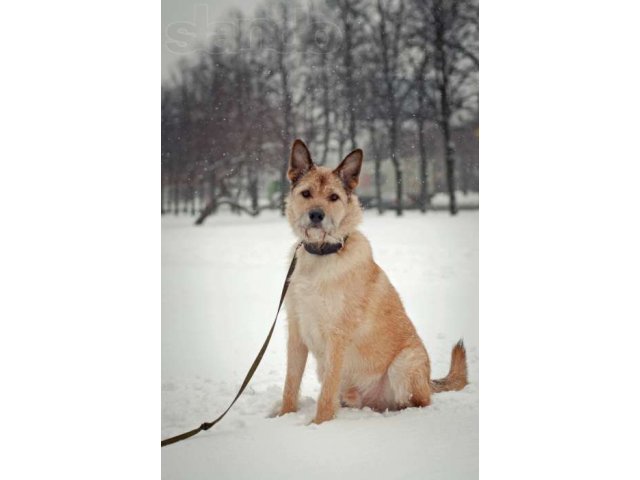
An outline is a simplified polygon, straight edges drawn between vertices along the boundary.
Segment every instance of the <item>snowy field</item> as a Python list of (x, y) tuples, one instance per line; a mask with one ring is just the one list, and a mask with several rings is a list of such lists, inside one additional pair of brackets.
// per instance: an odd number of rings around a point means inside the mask
[[(341, 408), (336, 419), (318, 426), (307, 424), (312, 420), (320, 387), (315, 374), (315, 363), (310, 355), (301, 390), (300, 412), (277, 418), (268, 418), (280, 402), (286, 367), (286, 312), (281, 313), (271, 344), (250, 385), (227, 416), (210, 430), (185, 441), (162, 449), (162, 478), (167, 479), (219, 478), (240, 479), (386, 478), (469, 479), (478, 475), (478, 211), (463, 211), (454, 218), (444, 212), (408, 213), (400, 220), (390, 212), (382, 216), (367, 211), (362, 227), (372, 244), (375, 259), (391, 279), (430, 354), (434, 378), (444, 376), (448, 370), (451, 346), (462, 336), (467, 347), (470, 383), (463, 391), (435, 394), (431, 407), (384, 413)], [(265, 337), (274, 315), (288, 264), (288, 251), (294, 239), (286, 222), (274, 212), (266, 212), (256, 219), (223, 213), (209, 218), (202, 227), (193, 227), (193, 217), (162, 217), (162, 438), (189, 430), (218, 416), (229, 405)]]

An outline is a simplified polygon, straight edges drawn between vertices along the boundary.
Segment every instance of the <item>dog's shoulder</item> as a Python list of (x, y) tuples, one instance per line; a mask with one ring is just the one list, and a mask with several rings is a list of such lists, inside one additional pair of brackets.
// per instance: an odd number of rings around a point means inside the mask
[(355, 256), (364, 257), (368, 257), (372, 256), (372, 252), (371, 245), (369, 241), (365, 235), (359, 230), (354, 230), (349, 236), (345, 243), (344, 254), (350, 254)]

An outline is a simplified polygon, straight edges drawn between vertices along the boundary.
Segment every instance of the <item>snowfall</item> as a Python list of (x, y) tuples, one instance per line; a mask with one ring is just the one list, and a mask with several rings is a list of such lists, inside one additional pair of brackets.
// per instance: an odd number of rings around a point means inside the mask
[[(311, 424), (320, 387), (311, 355), (301, 387), (299, 411), (280, 417), (271, 417), (279, 405), (286, 370), (286, 311), (281, 312), (272, 341), (249, 387), (222, 421), (209, 430), (187, 440), (162, 448), (162, 479), (198, 479), (211, 478), (250, 479), (378, 478), (393, 479), (469, 479), (478, 477), (479, 393), (478, 370), (478, 211), (463, 211), (453, 217), (444, 212), (408, 212), (400, 219), (391, 212), (381, 215), (367, 210), (361, 228), (372, 244), (375, 261), (384, 269), (397, 290), (431, 357), (433, 377), (443, 377), (448, 371), (451, 347), (462, 337), (467, 349), (470, 384), (461, 391), (435, 394), (430, 407), (383, 413), (342, 407), (334, 420), (318, 425)], [(189, 430), (217, 417), (227, 408), (264, 340), (275, 313), (294, 238), (286, 222), (275, 212), (265, 212), (255, 219), (224, 212), (209, 218), (203, 226), (193, 227), (193, 217), (165, 215), (162, 220), (162, 439)]]

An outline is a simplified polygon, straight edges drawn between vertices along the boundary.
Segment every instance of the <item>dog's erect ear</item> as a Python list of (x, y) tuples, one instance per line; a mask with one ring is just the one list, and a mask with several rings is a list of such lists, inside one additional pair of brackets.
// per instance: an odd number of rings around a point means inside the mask
[(314, 166), (308, 148), (302, 140), (296, 139), (293, 144), (290, 159), (288, 173), (288, 177), (292, 184), (295, 184), (300, 178), (311, 170)]
[(363, 158), (363, 151), (360, 149), (356, 149), (345, 157), (344, 159), (333, 172), (335, 174), (341, 179), (346, 189), (350, 192), (355, 189), (358, 184)]

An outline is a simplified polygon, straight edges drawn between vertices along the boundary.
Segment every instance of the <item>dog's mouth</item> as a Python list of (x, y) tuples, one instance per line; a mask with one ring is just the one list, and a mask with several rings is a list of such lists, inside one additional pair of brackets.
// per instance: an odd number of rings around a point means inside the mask
[(303, 231), (305, 239), (312, 241), (324, 242), (327, 235), (327, 233), (324, 228), (320, 225), (310, 225), (303, 227)]
[(296, 229), (301, 239), (307, 243), (316, 243), (335, 242), (334, 233), (336, 229), (336, 226), (330, 217), (326, 217), (320, 222), (313, 222), (309, 220), (307, 212), (298, 219), (298, 220)]
[(307, 242), (322, 242), (326, 238), (329, 233), (325, 226), (321, 222), (320, 224), (302, 221), (298, 225), (298, 230), (303, 240)]
[(334, 235), (333, 231), (329, 230), (324, 227), (316, 225), (309, 225), (305, 226), (301, 226), (301, 234), (302, 240), (306, 243), (314, 244), (318, 244), (339, 243), (341, 240)]

